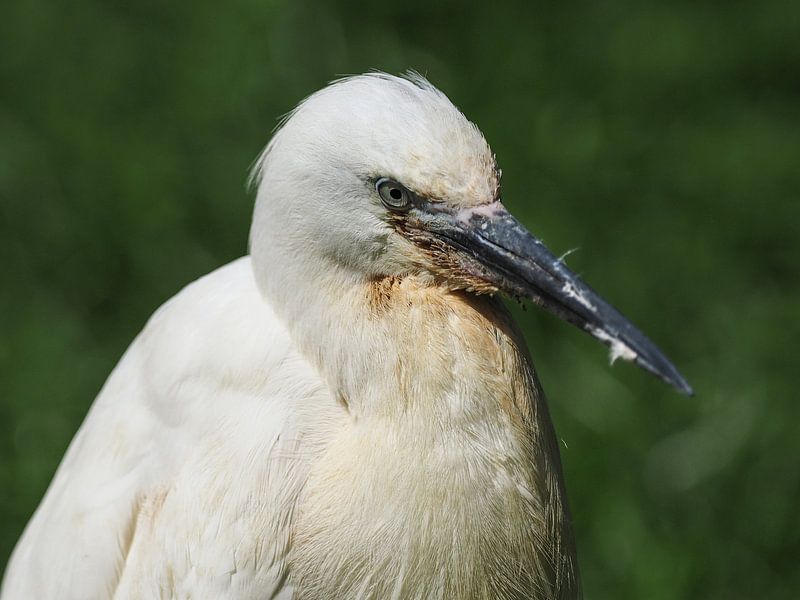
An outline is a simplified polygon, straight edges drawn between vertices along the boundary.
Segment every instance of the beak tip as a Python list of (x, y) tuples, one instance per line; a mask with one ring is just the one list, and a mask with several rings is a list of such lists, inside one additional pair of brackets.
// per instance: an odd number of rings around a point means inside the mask
[(663, 379), (680, 393), (688, 397), (693, 397), (695, 393), (692, 387), (679, 371), (672, 364), (668, 362), (669, 369), (665, 373), (661, 375)]
[(641, 367), (657, 376), (680, 393), (688, 397), (693, 397), (695, 393), (692, 387), (688, 382), (674, 366), (674, 365), (665, 358), (659, 366), (655, 368), (650, 364), (637, 361), (637, 364)]
[(681, 376), (677, 381), (671, 382), (672, 384), (679, 392), (688, 397), (694, 397), (695, 393), (691, 385)]

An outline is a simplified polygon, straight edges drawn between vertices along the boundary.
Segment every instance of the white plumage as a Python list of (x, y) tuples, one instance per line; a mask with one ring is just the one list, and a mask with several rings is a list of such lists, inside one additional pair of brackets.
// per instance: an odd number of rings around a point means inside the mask
[[(576, 598), (579, 594), (577, 568), (555, 437), (521, 338), (494, 292), (528, 293), (452, 235), (489, 235), (498, 223), (516, 227), (499, 204), (499, 173), (485, 139), (441, 93), (420, 77), (398, 78), (375, 74), (342, 80), (307, 99), (286, 121), (256, 165), (258, 193), (251, 235), (251, 254), (193, 283), (159, 309), (113, 371), (69, 449), (45, 497), (14, 552), (2, 588), (2, 600), (61, 598), (262, 598), (299, 599)], [(628, 340), (603, 330), (634, 359), (644, 354)]]
[(195, 282), (159, 309), (114, 370), (72, 443), (46, 495), (14, 553), (3, 587), (3, 598), (269, 598), (285, 587), (285, 566), (291, 509), (307, 475), (311, 451), (342, 418), (325, 385), (295, 349), (285, 328), (259, 294), (253, 280), (250, 259), (243, 258)]

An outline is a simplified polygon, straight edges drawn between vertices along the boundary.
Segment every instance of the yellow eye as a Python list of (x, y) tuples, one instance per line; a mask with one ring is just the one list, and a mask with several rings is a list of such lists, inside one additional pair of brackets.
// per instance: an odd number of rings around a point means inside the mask
[(395, 211), (405, 211), (411, 208), (412, 195), (409, 190), (397, 182), (387, 178), (381, 178), (376, 183), (376, 189), (384, 205), (389, 209)]

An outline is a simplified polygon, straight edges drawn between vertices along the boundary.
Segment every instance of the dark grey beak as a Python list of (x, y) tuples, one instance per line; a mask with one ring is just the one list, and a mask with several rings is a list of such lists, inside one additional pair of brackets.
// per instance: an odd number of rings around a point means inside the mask
[(500, 203), (454, 212), (438, 209), (437, 205), (429, 203), (412, 211), (426, 230), (471, 259), (470, 263), (480, 270), (476, 275), (489, 281), (500, 289), (514, 296), (529, 298), (561, 318), (584, 330), (611, 348), (612, 359), (621, 358), (632, 361), (687, 395), (693, 395), (692, 387), (657, 347), (622, 315), (572, 272), (535, 237), (524, 228)]

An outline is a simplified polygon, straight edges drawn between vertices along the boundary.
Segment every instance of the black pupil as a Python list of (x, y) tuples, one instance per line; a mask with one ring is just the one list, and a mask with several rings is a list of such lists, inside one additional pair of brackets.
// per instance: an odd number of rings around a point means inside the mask
[(389, 193), (391, 197), (395, 200), (400, 200), (402, 197), (402, 193), (400, 189), (396, 188), (392, 188)]

